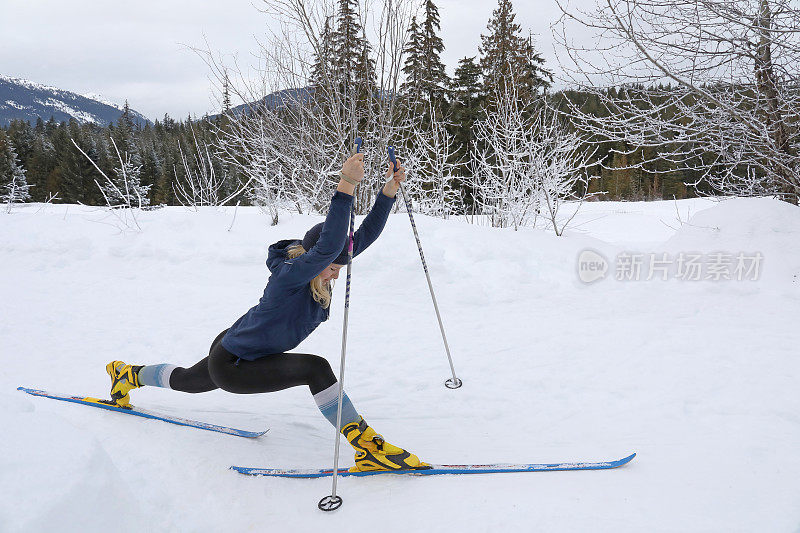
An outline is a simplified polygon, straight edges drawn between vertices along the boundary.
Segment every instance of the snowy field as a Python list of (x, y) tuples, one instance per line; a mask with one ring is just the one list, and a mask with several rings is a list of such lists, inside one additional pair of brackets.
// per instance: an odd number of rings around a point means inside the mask
[[(800, 313), (800, 209), (770, 199), (705, 200), (649, 203), (594, 203), (585, 205), (564, 238), (531, 227), (517, 232), (417, 216), (417, 221), (462, 387), (454, 392), (442, 386), (449, 369), (407, 215), (393, 214), (382, 237), (354, 264), (346, 387), (358, 411), (387, 439), (435, 463), (602, 461), (639, 453), (635, 461), (618, 470), (470, 476), (346, 478), (338, 483), (344, 506), (335, 513), (320, 513), (315, 503), (330, 491), (330, 480), (296, 480), (244, 477), (227, 469), (231, 465), (295, 468), (329, 467), (335, 435), (304, 387), (266, 395), (239, 396), (217, 391), (197, 396), (150, 387), (132, 392), (133, 403), (146, 408), (247, 429), (271, 428), (268, 434), (253, 441), (24, 395), (14, 389), (20, 385), (67, 393), (103, 396), (109, 392), (104, 365), (114, 358), (137, 364), (167, 362), (188, 366), (206, 355), (211, 340), (257, 301), (269, 275), (264, 264), (268, 244), (283, 238), (299, 237), (322, 217), (287, 215), (273, 228), (256, 208), (240, 209), (230, 232), (233, 210), (168, 208), (140, 215), (143, 233), (120, 233), (102, 211), (78, 206), (30, 205), (0, 216), (0, 421), (4, 429), (0, 445), (0, 531), (419, 531), (800, 532)], [(709, 261), (716, 252), (762, 258), (756, 280), (677, 280), (676, 259), (667, 281), (648, 278), (648, 254), (699, 254)], [(344, 292), (344, 277), (335, 288), (332, 317), (295, 351), (322, 354), (338, 369)], [(577, 259), (588, 248), (609, 260), (606, 278), (587, 285), (579, 280)], [(620, 268), (625, 257), (645, 256), (639, 280), (616, 280), (636, 273)], [(343, 444), (343, 464), (352, 465), (351, 448)]]

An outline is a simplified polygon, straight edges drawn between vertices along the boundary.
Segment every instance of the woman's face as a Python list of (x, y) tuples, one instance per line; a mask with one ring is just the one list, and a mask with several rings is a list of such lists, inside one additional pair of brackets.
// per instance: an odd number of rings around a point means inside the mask
[(343, 265), (331, 264), (322, 271), (319, 275), (322, 281), (326, 283), (333, 279), (338, 279), (339, 272)]

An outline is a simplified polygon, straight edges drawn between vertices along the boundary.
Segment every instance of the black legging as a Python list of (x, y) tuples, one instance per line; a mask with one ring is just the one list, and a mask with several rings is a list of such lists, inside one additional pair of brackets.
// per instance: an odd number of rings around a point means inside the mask
[(175, 368), (171, 374), (169, 384), (172, 389), (192, 393), (205, 392), (219, 388), (232, 393), (243, 394), (272, 392), (296, 386), (308, 385), (314, 395), (336, 383), (336, 378), (327, 360), (319, 356), (308, 354), (287, 353), (273, 354), (252, 361), (241, 359), (227, 351), (220, 342), (227, 331), (226, 329), (216, 337), (211, 346), (208, 356), (189, 368)]

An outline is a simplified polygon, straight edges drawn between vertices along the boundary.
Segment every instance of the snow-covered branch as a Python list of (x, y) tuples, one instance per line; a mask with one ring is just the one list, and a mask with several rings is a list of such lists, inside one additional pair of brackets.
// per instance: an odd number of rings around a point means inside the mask
[[(264, 11), (285, 21), (280, 31), (271, 34), (260, 47), (260, 70), (256, 80), (249, 79), (236, 65), (229, 65), (209, 52), (201, 52), (220, 85), (245, 104), (241, 111), (230, 111), (216, 133), (220, 158), (254, 180), (250, 195), (263, 205), (279, 203), (294, 205), (301, 213), (305, 209), (322, 210), (326, 208), (343, 160), (351, 154), (353, 138), (360, 135), (365, 141), (366, 161), (365, 178), (357, 192), (356, 212), (365, 214), (382, 184), (386, 161), (386, 146), (400, 139), (402, 114), (397, 105), (396, 95), (401, 67), (401, 56), (413, 2), (409, 0), (389, 0), (360, 7), (348, 20), (360, 24), (359, 35), (339, 35), (331, 24), (344, 24), (338, 3), (297, 0), (264, 0)], [(365, 37), (368, 30), (376, 44), (373, 50)]]
[(472, 151), (472, 187), (475, 204), (491, 225), (497, 227), (518, 227), (536, 224), (538, 217), (544, 215), (557, 236), (561, 235), (572, 217), (565, 220), (559, 219), (559, 210), (565, 201), (584, 199), (590, 178), (589, 168), (597, 163), (593, 161), (596, 149), (586, 148), (585, 139), (577, 132), (567, 130), (567, 126), (548, 105), (544, 96), (525, 107), (518, 97), (512, 85), (495, 95), (495, 107), (485, 111), (485, 116), (475, 124), (475, 145)]
[[(796, 203), (800, 194), (800, 149), (797, 125), (800, 118), (800, 11), (788, 0), (719, 0), (698, 2), (683, 0), (607, 0), (592, 14), (566, 9), (556, 33), (566, 54), (559, 58), (568, 83), (578, 86), (600, 102), (601, 111), (585, 109), (577, 102), (567, 99), (568, 115), (583, 131), (594, 138), (638, 148), (657, 147), (657, 157), (670, 163), (668, 169), (696, 172), (700, 177), (694, 185), (706, 182), (721, 193), (743, 195), (775, 195)], [(590, 46), (580, 47), (567, 35), (574, 24), (595, 30), (597, 41)], [(646, 160), (650, 171), (659, 171)]]
[(141, 231), (141, 227), (138, 222), (136, 212), (149, 204), (148, 192), (151, 185), (142, 185), (140, 181), (141, 165), (135, 165), (131, 159), (131, 155), (127, 152), (121, 154), (113, 138), (111, 142), (115, 150), (120, 165), (115, 168), (116, 178), (112, 179), (106, 173), (102, 171), (93, 159), (71, 138), (72, 143), (86, 158), (105, 179), (104, 185), (94, 180), (101, 192), (109, 210), (117, 219), (117, 228), (121, 231), (135, 227), (136, 231)]
[(405, 142), (409, 149), (402, 160), (404, 165), (408, 170), (408, 177), (406, 191), (414, 205), (415, 210), (423, 214), (444, 218), (448, 218), (452, 214), (461, 211), (463, 205), (462, 190), (455, 185), (456, 176), (464, 165), (456, 159), (458, 147), (455, 137), (447, 130), (450, 125), (444, 118), (439, 116), (433, 103), (428, 103), (430, 123), (426, 125), (420, 124), (419, 120), (409, 119), (404, 130)]

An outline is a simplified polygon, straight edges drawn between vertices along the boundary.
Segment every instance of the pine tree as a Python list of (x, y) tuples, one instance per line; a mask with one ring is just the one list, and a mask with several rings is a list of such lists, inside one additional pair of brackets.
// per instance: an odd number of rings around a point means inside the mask
[(371, 46), (363, 34), (363, 30), (359, 18), (359, 5), (358, 0), (337, 0), (339, 5), (336, 23), (336, 28), (331, 37), (333, 52), (332, 57), (335, 85), (341, 94), (347, 95), (347, 105), (359, 108), (356, 104), (358, 101), (372, 96), (376, 88), (376, 80), (375, 63), (371, 56)]
[(135, 127), (128, 101), (126, 98), (123, 109), (123, 113), (118, 121), (119, 125), (125, 127), (129, 130), (132, 131)]
[(375, 62), (371, 55), (371, 47), (368, 40), (361, 38), (361, 51), (358, 63), (356, 63), (354, 71), (355, 75), (355, 84), (358, 90), (358, 94), (362, 99), (374, 96), (377, 88), (377, 76), (375, 68)]
[(231, 108), (231, 101), (228, 75), (226, 70), (224, 75), (223, 88), (223, 100), (222, 104), (223, 108), (222, 110), (225, 115), (229, 115)]
[(422, 38), (421, 57), (423, 69), (422, 88), (429, 102), (441, 103), (444, 98), (449, 80), (446, 73), (444, 65), (440, 57), (444, 49), (444, 44), (439, 34), (441, 30), (439, 10), (432, 0), (425, 0), (425, 20), (421, 29)]
[(377, 89), (375, 61), (372, 57), (371, 47), (364, 34), (359, 17), (359, 0), (337, 0), (337, 15), (327, 17), (315, 51), (309, 80), (317, 106), (332, 115), (354, 110), (357, 129), (363, 122), (363, 118), (370, 110), (369, 101), (375, 96)]
[(421, 113), (428, 113), (428, 103), (432, 103), (440, 110), (444, 102), (449, 80), (440, 56), (444, 49), (444, 44), (438, 33), (440, 29), (440, 18), (438, 9), (432, 0), (425, 0), (425, 18), (421, 25), (417, 23), (416, 17), (412, 18), (412, 22), (409, 30), (410, 38), (403, 51), (405, 58), (403, 69), (406, 79), (401, 88), (401, 93), (405, 95), (412, 104), (412, 108)]
[(27, 182), (24, 170), (18, 161), (18, 157), (10, 140), (4, 133), (0, 132), (0, 202), (6, 205), (6, 210), (10, 213), (13, 204), (25, 202), (30, 199), (29, 188), (31, 187)]
[(475, 62), (476, 58), (474, 57), (465, 57), (459, 60), (459, 64), (455, 71), (453, 79), (451, 83), (451, 92), (453, 99), (453, 104), (465, 108), (471, 109), (479, 107), (482, 96), (481, 69), (479, 65)]
[(114, 170), (115, 178), (110, 178), (112, 182), (101, 184), (101, 188), (108, 204), (112, 206), (143, 207), (150, 205), (149, 192), (151, 185), (142, 185), (141, 180), (142, 165), (133, 163), (130, 153), (119, 153), (118, 163)]
[(527, 94), (535, 94), (541, 89), (547, 89), (551, 86), (553, 79), (553, 73), (544, 68), (544, 59), (534, 46), (532, 34), (530, 33), (524, 51), (524, 75), (522, 79), (523, 86)]
[(469, 148), (472, 141), (472, 128), (480, 113), (483, 100), (481, 78), (481, 68), (475, 61), (476, 57), (465, 57), (460, 60), (451, 83), (451, 91), (452, 99), (450, 109), (452, 119), (456, 126), (455, 137), (461, 147), (459, 152), (462, 157), (466, 158), (469, 153)]
[(319, 41), (319, 45), (317, 50), (315, 50), (310, 82), (311, 86), (317, 89), (327, 86), (327, 83), (333, 82), (336, 78), (334, 64), (334, 51), (333, 32), (331, 26), (331, 17), (327, 17)]
[(512, 87), (516, 88), (519, 96), (524, 99), (529, 99), (538, 89), (549, 87), (552, 74), (542, 66), (543, 60), (533, 47), (532, 40), (521, 37), (521, 26), (516, 23), (511, 0), (498, 0), (498, 8), (494, 10), (487, 27), (489, 35), (481, 35), (481, 45), (479, 49), (481, 56), (480, 62), (484, 78), (484, 92), (490, 97), (497, 91), (504, 91)]
[[(140, 150), (136, 142), (136, 135), (138, 129), (132, 118), (131, 112), (126, 99), (123, 113), (117, 123), (116, 127), (111, 136), (120, 151), (127, 153), (131, 158), (133, 166), (140, 166), (143, 164)], [(115, 154), (111, 153), (111, 157), (116, 161)]]
[(48, 178), (48, 188), (53, 187), (60, 193), (60, 197), (64, 202), (95, 205), (103, 199), (94, 182), (96, 171), (92, 165), (81, 152), (74, 147), (73, 141), (95, 161), (100, 160), (100, 154), (97, 143), (97, 137), (86, 132), (76, 120), (72, 119), (68, 124), (62, 122), (52, 136), (54, 150), (57, 160), (57, 179), (52, 184)]
[(423, 62), (422, 61), (423, 36), (417, 23), (416, 16), (413, 16), (409, 31), (410, 37), (404, 48), (403, 52), (405, 59), (402, 71), (406, 76), (405, 80), (401, 86), (400, 92), (415, 104), (419, 102), (421, 95)]

